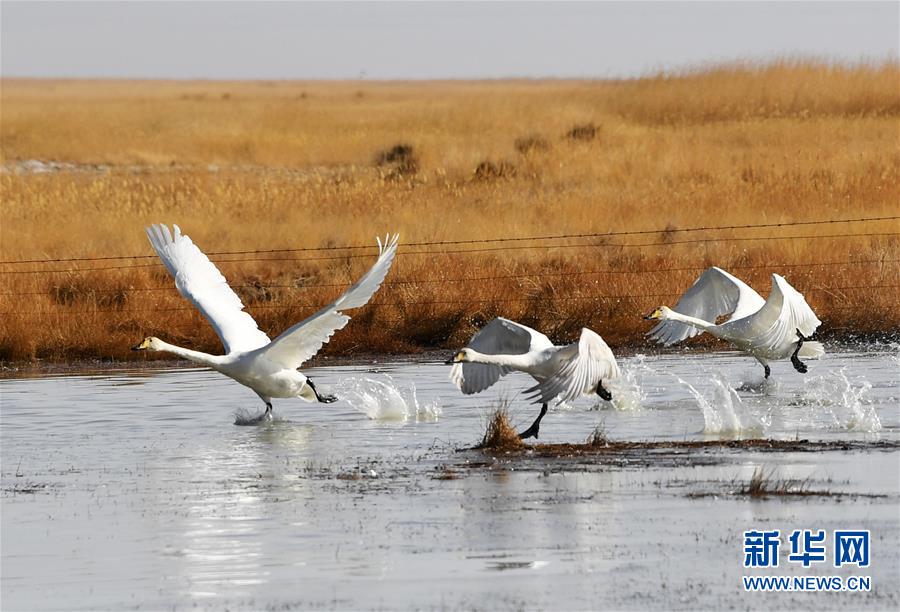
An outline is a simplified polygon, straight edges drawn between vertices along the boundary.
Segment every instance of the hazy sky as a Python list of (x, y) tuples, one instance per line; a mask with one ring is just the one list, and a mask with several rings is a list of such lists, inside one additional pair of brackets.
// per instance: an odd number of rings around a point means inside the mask
[(523, 77), (632, 77), (649, 71), (737, 59), (764, 59), (776, 56), (811, 56), (848, 61), (900, 56), (900, 2), (474, 2), (22, 2), (0, 1), (0, 70), (3, 76), (177, 78), (353, 78), (388, 79)]

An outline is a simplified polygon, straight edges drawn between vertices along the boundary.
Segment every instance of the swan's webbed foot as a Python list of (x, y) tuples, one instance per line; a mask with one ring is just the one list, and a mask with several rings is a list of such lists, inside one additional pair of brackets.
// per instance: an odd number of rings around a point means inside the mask
[(536, 419), (529, 428), (518, 434), (520, 439), (526, 439), (532, 437), (538, 440), (540, 423), (542, 419), (545, 415), (548, 409), (547, 403), (543, 403), (540, 413)]
[(804, 374), (808, 372), (808, 366), (799, 359), (798, 355), (805, 340), (809, 340), (809, 338), (804, 336), (799, 329), (795, 329), (798, 340), (798, 344), (790, 359), (792, 364), (797, 371)]
[(324, 395), (319, 393), (311, 379), (307, 379), (307, 383), (309, 387), (313, 390), (317, 400), (322, 403), (331, 403), (337, 401), (337, 397), (333, 395)]
[(606, 389), (602, 386), (602, 380), (598, 382), (596, 391), (597, 395), (601, 397), (604, 401), (612, 401), (612, 396), (611, 392)]

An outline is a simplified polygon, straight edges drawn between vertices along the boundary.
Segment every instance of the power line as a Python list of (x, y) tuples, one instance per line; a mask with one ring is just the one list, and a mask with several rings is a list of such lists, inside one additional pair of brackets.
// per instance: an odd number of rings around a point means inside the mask
[[(552, 271), (542, 270), (512, 274), (450, 278), (409, 279), (394, 281), (385, 281), (382, 286), (395, 286), (429, 284), (474, 282), (515, 279), (532, 279), (546, 277), (586, 276), (608, 274), (621, 275), (662, 273), (705, 270), (710, 266), (680, 266), (664, 268), (646, 268), (622, 270), (607, 269), (560, 271)], [(900, 263), (900, 259), (870, 259), (801, 263), (789, 264), (785, 263), (771, 264), (722, 264), (731, 269), (757, 269), (780, 270), (787, 268), (844, 266), (893, 263)], [(295, 284), (241, 284), (231, 285), (232, 289), (287, 289), (302, 290), (322, 288), (347, 287), (351, 282), (339, 283)], [(171, 283), (163, 286), (107, 289), (91, 289), (84, 292), (91, 294), (122, 293), (136, 293), (156, 291), (171, 291), (176, 287)], [(16, 292), (0, 292), (0, 295), (49, 295), (54, 291), (65, 290), (63, 286), (40, 291)]]
[[(639, 248), (655, 246), (670, 246), (711, 242), (734, 242), (788, 240), (846, 238), (873, 237), (895, 237), (900, 236), (899, 232), (875, 232), (871, 233), (785, 236), (703, 238), (678, 241), (665, 241), (646, 243), (586, 243), (562, 245), (546, 245), (540, 248), (552, 249), (577, 248)], [(118, 266), (82, 268), (51, 269), (0, 271), (0, 274), (18, 275), (25, 274), (43, 274), (105, 271), (157, 267), (162, 267), (161, 262), (151, 264), (133, 264)], [(366, 254), (349, 254), (340, 256), (285, 258), (252, 258), (217, 260), (217, 264), (249, 263), (254, 262), (303, 262), (312, 261), (343, 260), (370, 256)], [(477, 253), (505, 251), (537, 247), (527, 246), (502, 246), (460, 250), (440, 250), (406, 251), (401, 248), (398, 255), (461, 255)]]
[[(743, 224), (681, 228), (670, 227), (657, 229), (563, 234), (551, 235), (434, 241), (424, 241), (404, 243), (407, 247), (430, 246), (443, 246), (530, 241), (536, 241), (645, 235), (661, 233), (667, 234), (712, 231), (787, 227), (880, 221), (900, 220), (900, 215), (893, 216), (869, 217), (755, 224)], [(221, 256), (291, 252), (301, 252), (370, 249), (375, 249), (373, 244), (315, 247), (304, 247), (208, 252), (207, 256)], [(134, 255), (45, 259), (17, 260), (0, 261), (3, 265), (99, 261), (155, 258), (155, 254), (149, 255)]]

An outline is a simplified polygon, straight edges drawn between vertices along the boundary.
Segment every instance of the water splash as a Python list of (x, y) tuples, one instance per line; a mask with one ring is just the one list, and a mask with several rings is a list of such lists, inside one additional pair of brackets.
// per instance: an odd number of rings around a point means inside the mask
[(621, 376), (617, 379), (609, 381), (608, 386), (613, 396), (611, 403), (613, 408), (618, 411), (639, 411), (646, 402), (648, 395), (645, 385), (645, 375), (653, 375), (653, 370), (646, 365), (644, 354), (636, 354), (633, 359), (628, 360), (621, 366)]
[(436, 421), (442, 414), (440, 400), (436, 397), (426, 402), (419, 402), (415, 386), (412, 382), (407, 388), (398, 387), (390, 376), (384, 375), (385, 381), (367, 377), (345, 379), (337, 387), (339, 397), (371, 419), (376, 420), (404, 422), (411, 419), (415, 421)]
[(736, 391), (743, 392), (753, 393), (766, 396), (775, 394), (779, 389), (779, 382), (773, 378), (759, 378), (761, 379), (750, 381), (742, 381), (740, 385), (736, 388)]
[(846, 367), (827, 374), (804, 379), (804, 388), (790, 404), (794, 406), (810, 407), (815, 410), (804, 412), (804, 419), (812, 423), (824, 421), (824, 428), (873, 433), (882, 431), (882, 424), (873, 404), (868, 397), (872, 389), (872, 384), (860, 376), (853, 380), (847, 376)]
[(238, 408), (234, 414), (234, 425), (244, 426), (261, 425), (275, 421), (273, 415), (264, 411), (253, 412), (243, 408)]
[(708, 397), (694, 386), (680, 378), (676, 377), (679, 383), (685, 387), (695, 399), (703, 415), (704, 421), (703, 433), (708, 434), (741, 436), (746, 435), (761, 435), (765, 433), (770, 424), (769, 414), (758, 415), (745, 405), (738, 394), (720, 374), (713, 374), (711, 378), (712, 388), (712, 395)]
[(439, 396), (435, 396), (429, 401), (422, 403), (419, 401), (416, 388), (414, 383), (410, 383), (409, 392), (411, 400), (411, 407), (414, 408), (414, 414), (416, 422), (423, 421), (432, 422), (438, 420), (442, 413), (442, 409)]
[[(646, 365), (644, 354), (636, 354), (633, 359), (625, 360), (620, 366), (621, 374), (619, 378), (610, 380), (604, 380), (603, 385), (612, 395), (612, 400), (607, 402), (594, 395), (591, 405), (588, 409), (592, 411), (611, 410), (626, 412), (641, 410), (647, 399), (648, 395), (645, 384), (645, 375), (653, 375), (654, 371)], [(577, 408), (564, 402), (557, 403), (557, 409), (570, 410)]]

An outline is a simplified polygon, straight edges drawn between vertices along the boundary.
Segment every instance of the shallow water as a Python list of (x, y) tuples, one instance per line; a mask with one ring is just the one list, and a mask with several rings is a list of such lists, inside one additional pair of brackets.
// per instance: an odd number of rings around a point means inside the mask
[[(886, 610), (900, 605), (900, 453), (896, 448), (774, 453), (736, 449), (688, 452), (665, 460), (523, 460), (455, 450), (478, 442), (491, 409), (504, 397), (515, 425), (525, 428), (538, 412), (517, 396), (528, 381), (515, 375), (483, 395), (464, 397), (453, 388), (442, 364), (377, 363), (308, 370), (320, 389), (343, 398), (334, 404), (306, 404), (299, 400), (275, 400), (275, 422), (245, 428), (233, 425), (236, 412), (256, 413), (262, 406), (252, 392), (213, 372), (191, 369), (134, 371), (0, 381), (2, 452), (2, 609), (34, 609), (307, 608), (532, 609), (794, 607), (803, 609), (869, 606)], [(552, 409), (541, 425), (541, 442), (582, 442), (599, 424), (613, 440), (681, 440), (753, 437), (900, 442), (900, 362), (897, 347), (829, 354), (802, 377), (787, 363), (774, 364), (772, 382), (764, 382), (756, 361), (736, 354), (636, 356), (622, 360), (625, 377), (613, 385), (614, 405), (589, 399)], [(743, 530), (869, 528), (872, 532), (872, 592), (746, 594), (741, 587)], [(783, 478), (801, 479), (814, 495), (752, 498), (736, 493), (760, 466)], [(846, 568), (793, 566), (783, 560), (777, 574), (850, 575)]]

